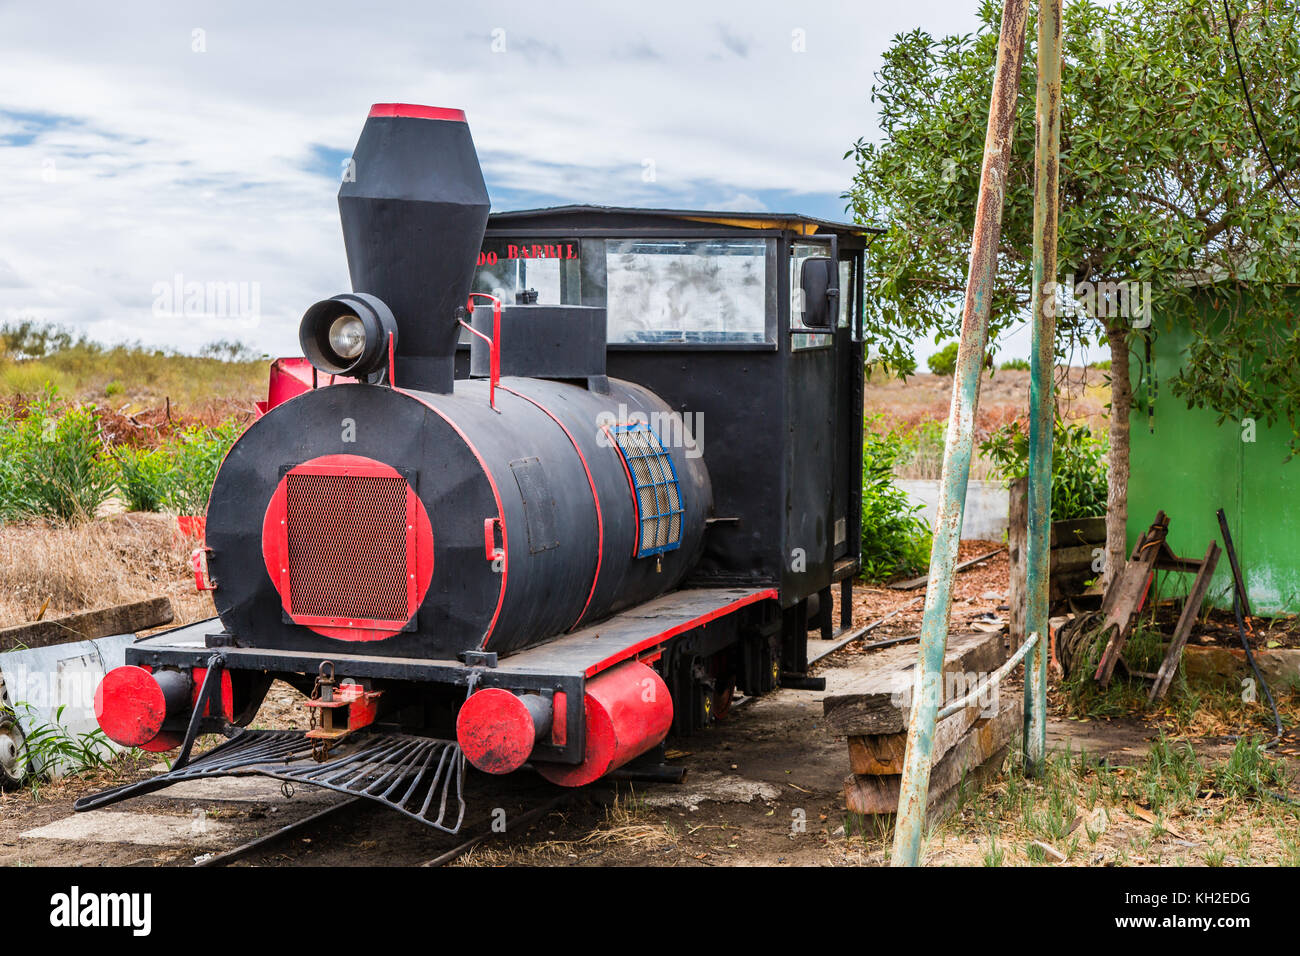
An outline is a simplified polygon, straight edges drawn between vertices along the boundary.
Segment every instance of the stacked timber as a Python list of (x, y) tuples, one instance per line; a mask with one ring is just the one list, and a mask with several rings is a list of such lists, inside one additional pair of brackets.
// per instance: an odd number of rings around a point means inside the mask
[[(852, 812), (865, 815), (893, 815), (897, 810), (918, 646), (906, 643), (866, 655), (863, 673), (845, 687), (823, 699), (827, 729), (847, 737), (851, 773), (845, 779), (846, 806)], [(938, 722), (935, 728), (929, 796), (930, 811), (942, 810), (958, 792), (963, 781), (978, 784), (985, 773), (999, 767), (1010, 743), (1021, 728), (1022, 703), (1020, 693), (1003, 694), (992, 688), (967, 707)], [(982, 684), (1007, 656), (1002, 635), (974, 633), (951, 635), (945, 656), (943, 699), (945, 703), (965, 696)]]

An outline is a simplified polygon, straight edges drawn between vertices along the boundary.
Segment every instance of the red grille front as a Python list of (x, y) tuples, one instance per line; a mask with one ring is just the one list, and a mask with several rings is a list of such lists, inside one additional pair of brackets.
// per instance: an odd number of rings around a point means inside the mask
[(426, 510), (406, 478), (390, 466), (361, 456), (331, 455), (297, 465), (286, 473), (270, 502), (264, 522), (263, 548), (267, 569), (291, 620), (325, 635), (346, 640), (374, 640), (389, 637), (406, 628), (420, 606), (430, 584), (433, 560), (432, 531)]
[(407, 481), (400, 477), (309, 474), (290, 473), (286, 477), (286, 500), (288, 563), (292, 612), (296, 615), (404, 623), (410, 617), (408, 563)]

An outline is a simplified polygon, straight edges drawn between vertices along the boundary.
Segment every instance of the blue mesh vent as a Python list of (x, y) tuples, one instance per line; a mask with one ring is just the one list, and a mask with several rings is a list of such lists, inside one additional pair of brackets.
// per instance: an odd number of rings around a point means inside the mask
[(613, 437), (626, 462), (633, 486), (637, 509), (639, 529), (636, 557), (643, 557), (675, 549), (681, 546), (682, 522), (684, 510), (680, 487), (671, 458), (662, 445), (657, 435), (643, 423), (615, 427)]

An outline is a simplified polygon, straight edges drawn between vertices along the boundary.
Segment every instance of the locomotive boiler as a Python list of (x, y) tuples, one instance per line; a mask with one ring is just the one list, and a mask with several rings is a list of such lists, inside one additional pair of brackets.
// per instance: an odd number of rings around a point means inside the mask
[[(760, 694), (782, 683), (806, 686), (808, 629), (830, 636), (833, 583), (845, 610), (858, 557), (854, 481), (860, 477), (860, 332), (861, 230), (810, 220), (582, 207), (489, 217), (489, 197), (463, 112), (402, 104), (377, 104), (367, 118), (338, 198), (352, 291), (312, 304), (300, 323), (304, 360), (278, 360), (264, 412), (235, 443), (219, 469), (208, 504), (205, 543), (193, 557), (197, 586), (211, 590), (217, 618), (137, 642), (96, 691), (96, 715), (109, 738), (149, 750), (183, 749), (169, 774), (80, 801), (81, 810), (189, 778), (250, 771), (360, 793), (447, 830), (460, 826), (463, 761), (494, 775), (530, 767), (557, 784), (580, 786), (638, 759), (655, 761), (670, 730), (693, 732), (724, 712), (734, 693)], [(303, 691), (306, 731), (245, 731), (275, 678)], [(216, 730), (231, 739), (191, 760), (196, 736)], [(680, 304), (700, 293), (723, 304)], [(681, 235), (664, 243), (664, 216)], [(719, 436), (703, 447), (703, 421)]]

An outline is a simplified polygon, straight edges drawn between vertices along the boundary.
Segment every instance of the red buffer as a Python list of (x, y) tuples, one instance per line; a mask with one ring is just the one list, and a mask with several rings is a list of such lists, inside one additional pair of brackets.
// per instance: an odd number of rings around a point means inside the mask
[[(663, 742), (672, 723), (673, 707), (667, 685), (652, 668), (637, 661), (629, 661), (605, 671), (587, 683), (585, 697), (585, 758), (577, 765), (538, 762), (535, 767), (544, 778), (558, 785), (576, 787), (590, 783)], [(536, 743), (550, 735), (553, 722), (564, 717), (554, 717), (550, 700), (535, 694), (515, 694), (497, 687), (474, 692), (462, 707), (457, 720), (457, 739), (468, 761), (478, 769), (493, 774), (511, 773), (527, 762)]]
[(576, 765), (538, 762), (537, 770), (545, 779), (562, 786), (577, 787), (590, 783), (660, 744), (667, 736), (673, 717), (673, 704), (666, 684), (653, 668), (636, 661), (629, 661), (604, 672), (587, 683), (585, 697), (585, 752), (583, 761)]

